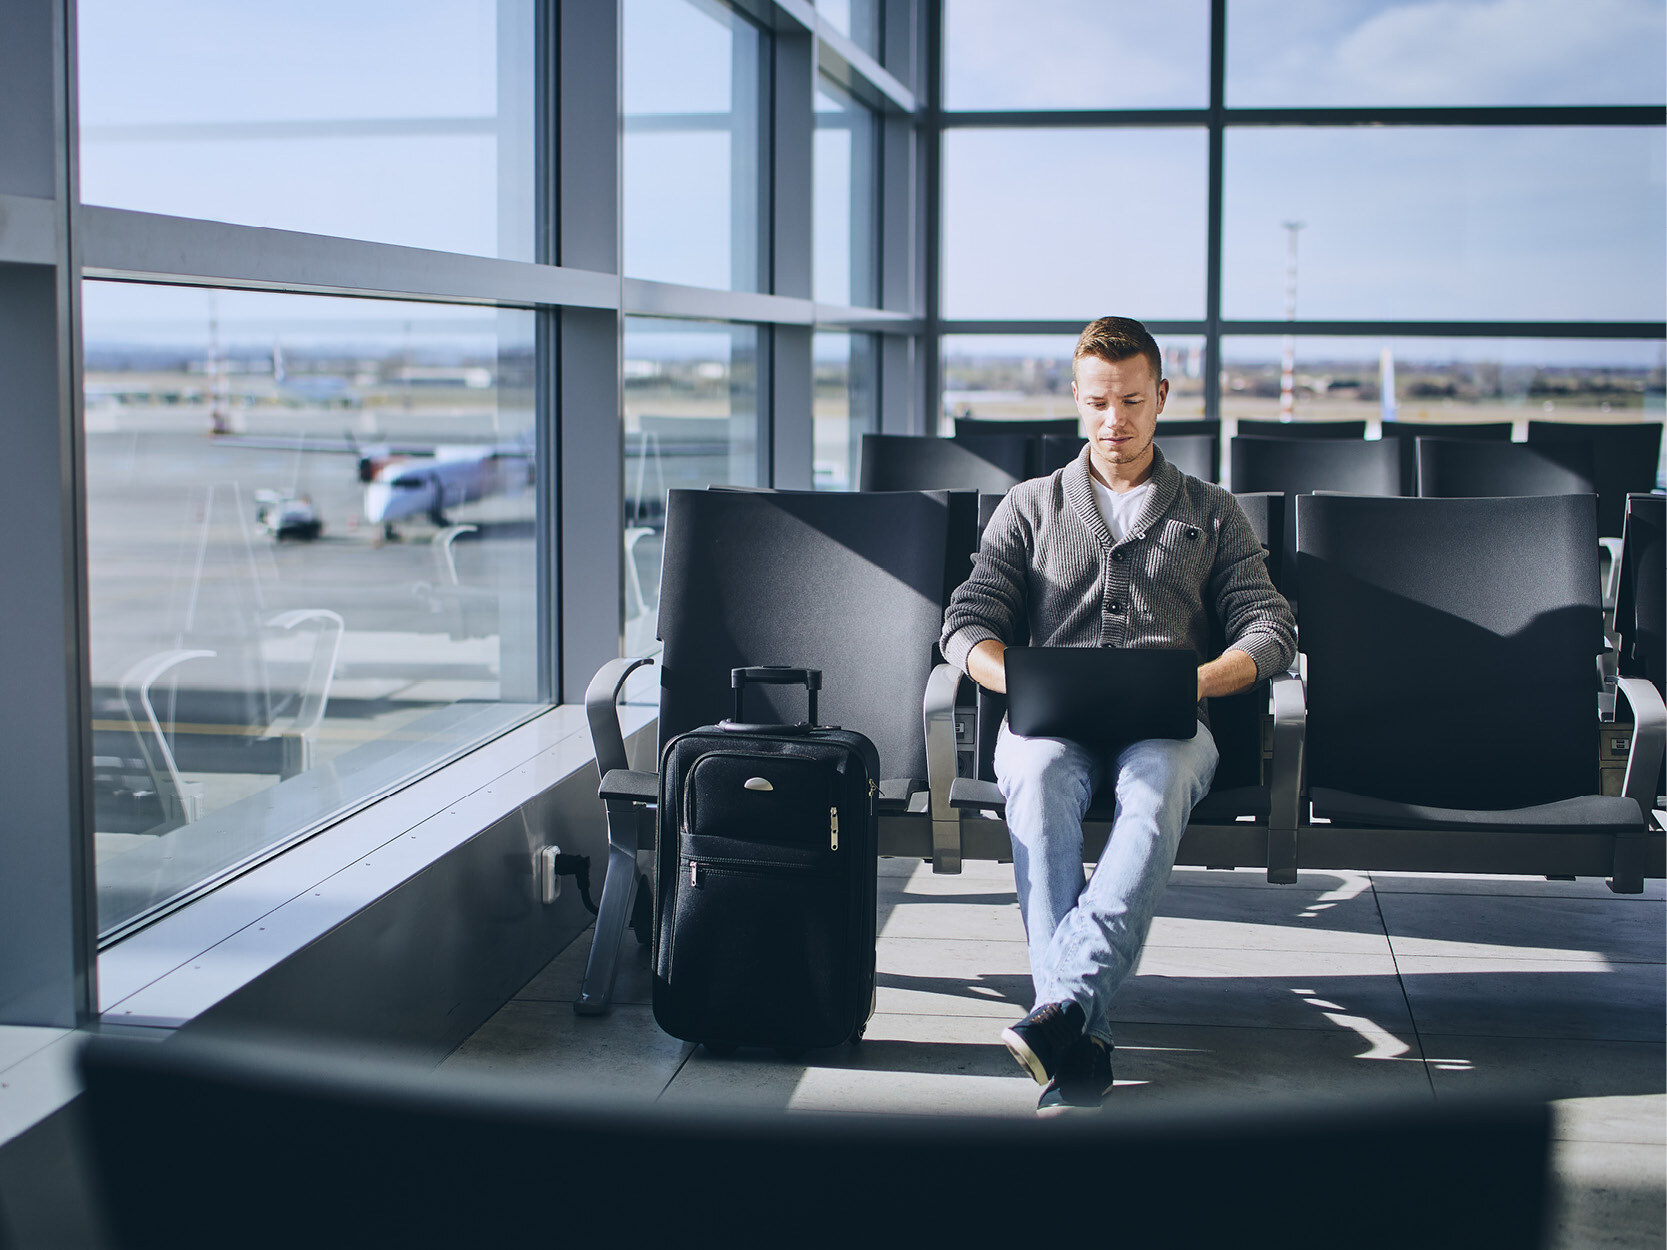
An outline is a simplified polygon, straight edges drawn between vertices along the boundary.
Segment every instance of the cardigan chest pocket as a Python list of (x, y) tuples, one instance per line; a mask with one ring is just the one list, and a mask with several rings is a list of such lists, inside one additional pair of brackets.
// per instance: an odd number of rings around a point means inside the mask
[(1203, 591), (1214, 565), (1217, 543), (1215, 534), (1195, 520), (1171, 517), (1162, 519), (1148, 534), (1145, 545), (1146, 569), (1155, 582), (1198, 593)]

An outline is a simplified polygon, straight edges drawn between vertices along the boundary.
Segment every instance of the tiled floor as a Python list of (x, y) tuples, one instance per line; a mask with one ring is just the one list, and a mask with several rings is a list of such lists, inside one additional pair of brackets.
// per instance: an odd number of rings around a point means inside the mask
[[(1659, 880), (1641, 897), (1613, 896), (1601, 882), (1314, 873), (1292, 886), (1269, 886), (1258, 873), (1177, 869), (1138, 970), (1115, 1003), (1117, 1087), (1106, 1110), (1264, 1097), (1344, 1101), (1367, 1098), (1443, 1099), (1475, 1092), (1527, 1092), (1555, 1100), (1556, 1246), (1661, 1246), (1667, 1229), (1667, 1080), (1664, 1051), (1667, 906)], [(1029, 977), (1009, 866), (971, 863), (960, 876), (936, 876), (918, 861), (884, 860), (881, 869), (878, 1009), (863, 1043), (788, 1060), (763, 1051), (720, 1058), (661, 1033), (651, 1018), (646, 952), (631, 948), (609, 1017), (580, 1019), (571, 1012), (591, 935), (584, 934), (446, 1061), (449, 1069), (491, 1070), (545, 1083), (685, 1103), (876, 1111), (1031, 1114), (1037, 1091), (996, 1040), (1000, 1027), (1029, 1008)]]

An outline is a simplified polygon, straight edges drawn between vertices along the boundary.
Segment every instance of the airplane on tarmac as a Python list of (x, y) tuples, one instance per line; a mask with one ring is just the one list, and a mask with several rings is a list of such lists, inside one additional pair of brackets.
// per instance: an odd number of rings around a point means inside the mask
[(216, 436), (216, 443), (229, 446), (321, 452), (351, 452), (357, 456), (358, 479), (364, 486), (362, 517), (367, 524), (382, 525), (384, 539), (397, 539), (396, 523), (424, 516), (441, 529), (451, 523), (445, 510), (489, 498), (516, 495), (531, 487), (536, 477), (531, 433), (522, 438), (502, 443), (402, 443), (362, 444), (350, 434), (344, 440), (228, 435)]

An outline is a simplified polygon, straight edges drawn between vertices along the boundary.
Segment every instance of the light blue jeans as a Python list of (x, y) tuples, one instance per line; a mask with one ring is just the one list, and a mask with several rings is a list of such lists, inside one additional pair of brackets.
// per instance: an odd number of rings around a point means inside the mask
[[(1201, 723), (1192, 740), (1148, 739), (1131, 744), (1109, 760), (1067, 740), (1016, 736), (1003, 723), (993, 758), (998, 784), (1007, 801), (1006, 819), (1012, 841), (1017, 892), (1026, 931), (1036, 1004), (1075, 1001), (1084, 1009), (1088, 1034), (1110, 1043), (1110, 999), (1136, 965), (1193, 806), (1207, 793), (1218, 763), (1217, 749), (1208, 728)], [(1109, 767), (1115, 784), (1116, 814), (1106, 849), (1085, 885), (1081, 821)]]

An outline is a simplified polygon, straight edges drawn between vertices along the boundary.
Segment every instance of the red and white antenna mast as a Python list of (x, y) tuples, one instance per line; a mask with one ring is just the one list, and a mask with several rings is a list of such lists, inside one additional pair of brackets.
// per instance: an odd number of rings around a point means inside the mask
[[(1285, 320), (1289, 323), (1294, 322), (1296, 313), (1298, 260), (1298, 233), (1306, 224), (1299, 221), (1287, 221), (1282, 223), (1288, 235), (1285, 311)], [(1287, 422), (1294, 419), (1294, 337), (1288, 331), (1283, 340), (1279, 421)]]

